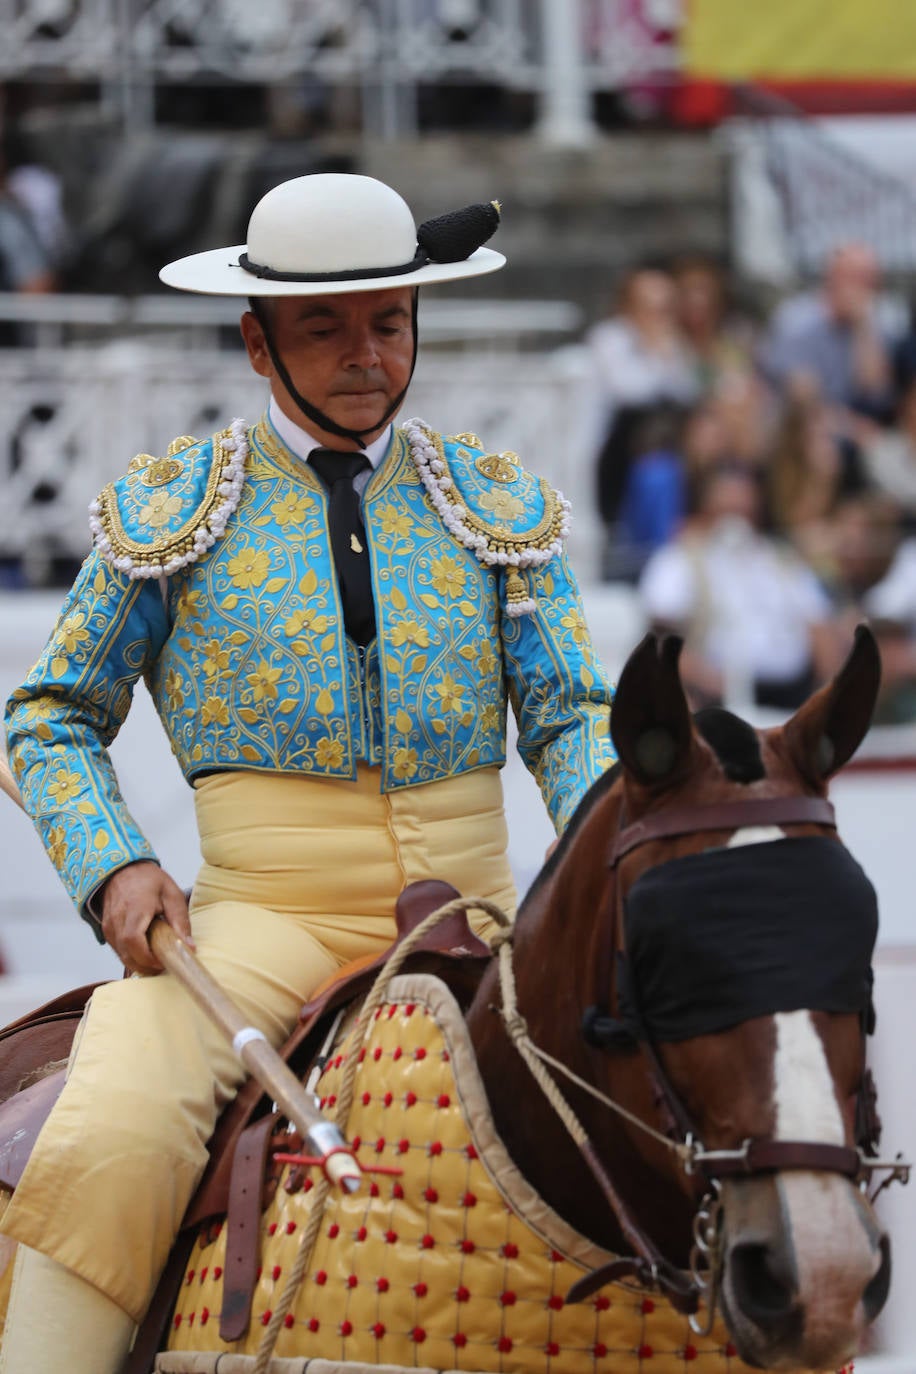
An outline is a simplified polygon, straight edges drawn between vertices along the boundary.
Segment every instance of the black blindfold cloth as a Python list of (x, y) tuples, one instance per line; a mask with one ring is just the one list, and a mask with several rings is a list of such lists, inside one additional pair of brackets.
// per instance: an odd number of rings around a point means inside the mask
[(660, 864), (637, 879), (625, 901), (626, 958), (620, 962), (620, 1018), (636, 1038), (668, 1043), (721, 1031), (757, 1016), (802, 1009), (865, 1013), (871, 1006), (871, 958), (877, 932), (877, 900), (872, 885), (850, 852), (833, 839), (811, 836), (705, 852)]

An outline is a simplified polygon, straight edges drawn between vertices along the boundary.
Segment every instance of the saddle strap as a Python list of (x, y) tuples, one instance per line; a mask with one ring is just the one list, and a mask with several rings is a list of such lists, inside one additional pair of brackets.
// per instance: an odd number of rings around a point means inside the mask
[(230, 1185), (222, 1310), (220, 1320), (220, 1338), (227, 1342), (238, 1340), (245, 1334), (249, 1326), (258, 1255), (258, 1236), (262, 1205), (262, 1192), (269, 1141), (278, 1121), (278, 1113), (272, 1113), (261, 1118), (242, 1133), (234, 1157)]

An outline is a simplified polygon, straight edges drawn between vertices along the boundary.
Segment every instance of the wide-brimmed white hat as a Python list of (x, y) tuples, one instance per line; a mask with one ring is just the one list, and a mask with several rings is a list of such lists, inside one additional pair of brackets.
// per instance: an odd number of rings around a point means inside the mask
[(160, 280), (177, 289), (208, 294), (250, 296), (320, 295), (383, 289), (404, 285), (417, 286), (486, 274), (504, 266), (504, 255), (480, 246), (497, 228), (499, 213), (496, 203), (471, 206), (417, 226), (405, 201), (392, 188), (373, 178), (355, 174), (317, 173), (284, 182), (267, 193), (257, 204), (249, 220), (247, 244), (199, 253), (169, 263), (160, 271)]

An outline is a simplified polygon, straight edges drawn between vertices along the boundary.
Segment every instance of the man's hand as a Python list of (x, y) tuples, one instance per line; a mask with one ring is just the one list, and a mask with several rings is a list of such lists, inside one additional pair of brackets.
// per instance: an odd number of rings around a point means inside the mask
[(101, 924), (106, 941), (113, 948), (129, 971), (146, 974), (159, 973), (163, 968), (149, 947), (147, 932), (154, 917), (162, 916), (191, 949), (195, 948), (191, 934), (187, 902), (183, 892), (169, 875), (152, 861), (137, 861), (114, 873), (104, 885), (101, 898), (102, 915)]

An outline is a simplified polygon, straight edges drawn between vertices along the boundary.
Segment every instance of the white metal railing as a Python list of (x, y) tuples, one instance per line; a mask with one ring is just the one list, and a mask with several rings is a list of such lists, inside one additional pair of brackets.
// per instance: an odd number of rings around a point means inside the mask
[(780, 282), (819, 275), (832, 251), (842, 244), (856, 241), (870, 244), (885, 271), (911, 275), (916, 267), (916, 189), (909, 180), (874, 161), (865, 148), (858, 150), (840, 141), (827, 123), (812, 118), (786, 98), (747, 84), (737, 89), (739, 117), (730, 122), (727, 133), (731, 152), (732, 212), (737, 266), (746, 276)]
[[(119, 338), (162, 339), (167, 333), (180, 334), (185, 344), (217, 346), (225, 329), (235, 330), (245, 305), (239, 298), (172, 293), (131, 296), (73, 293), (65, 294), (32, 295), (0, 292), (0, 321), (17, 326), (20, 346), (31, 348), (57, 347), (76, 340), (99, 342)], [(584, 313), (576, 303), (559, 300), (461, 300), (421, 296), (420, 321), (424, 342), (458, 348), (518, 349), (560, 340), (580, 331)]]
[(303, 86), (350, 84), (363, 96), (363, 121), (382, 121), (371, 131), (389, 134), (411, 132), (417, 87), (435, 82), (487, 82), (544, 96), (544, 133), (581, 139), (589, 120), (583, 108), (569, 118), (579, 91), (613, 89), (675, 66), (683, 0), (260, 0), (256, 6), (244, 0), (0, 0), (0, 79), (42, 78), (62, 82), (96, 80), (129, 122), (151, 122), (150, 86), (162, 81), (221, 81), (258, 83), (299, 82)]

